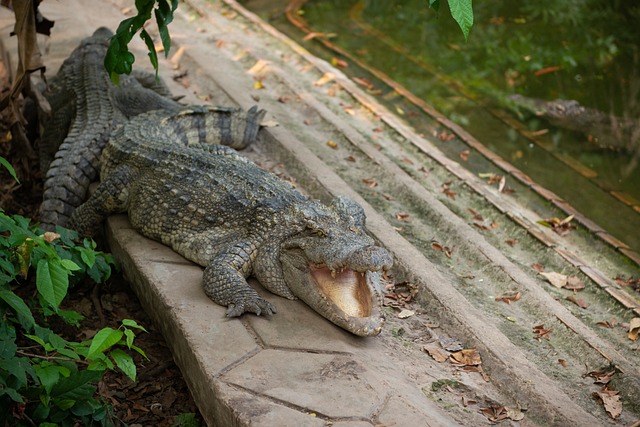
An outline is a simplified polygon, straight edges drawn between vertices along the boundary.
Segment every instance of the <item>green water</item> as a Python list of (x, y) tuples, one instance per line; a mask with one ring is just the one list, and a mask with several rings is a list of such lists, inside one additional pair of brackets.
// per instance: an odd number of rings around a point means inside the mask
[[(382, 71), (464, 128), (484, 144), (633, 248), (640, 251), (640, 214), (611, 195), (611, 191), (624, 192), (640, 206), (640, 148), (624, 153), (600, 148), (583, 134), (555, 127), (530, 112), (517, 109), (508, 99), (513, 93), (545, 100), (575, 100), (587, 107), (620, 117), (640, 118), (640, 3), (610, 0), (545, 0), (532, 2), (494, 1), (474, 2), (474, 25), (466, 44), (444, 1), (438, 14), (428, 8), (426, 0), (310, 0), (303, 7), (303, 16), (313, 32), (332, 33), (331, 41), (367, 65)], [(305, 34), (289, 24), (282, 12), (288, 1), (250, 0), (243, 3), (319, 56), (330, 58), (336, 55), (313, 41), (300, 41)], [(524, 128), (548, 131), (543, 137), (548, 147), (543, 150), (492, 114), (492, 110), (504, 111), (517, 118)], [(587, 178), (559, 159), (570, 157), (581, 167), (590, 169), (596, 175)], [(351, 62), (343, 71), (355, 77), (371, 76)], [(390, 107), (399, 106), (406, 112), (419, 109), (395, 98), (385, 101)], [(424, 119), (417, 115), (404, 117), (420, 131)], [(442, 143), (441, 148), (454, 158), (459, 154)], [(374, 86), (389, 94), (389, 89), (373, 79)], [(640, 129), (635, 143), (640, 147)]]

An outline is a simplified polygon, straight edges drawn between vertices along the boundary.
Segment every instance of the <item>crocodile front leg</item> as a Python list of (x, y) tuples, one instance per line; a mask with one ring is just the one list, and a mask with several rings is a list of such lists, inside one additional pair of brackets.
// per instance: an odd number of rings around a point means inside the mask
[(280, 243), (278, 240), (277, 243), (267, 244), (262, 246), (256, 259), (253, 271), (254, 276), (258, 279), (262, 286), (277, 295), (293, 300), (297, 299), (286, 284), (280, 260)]
[(68, 228), (76, 230), (81, 236), (92, 236), (97, 232), (102, 222), (111, 214), (125, 212), (128, 195), (128, 188), (132, 178), (132, 172), (128, 166), (122, 165), (115, 170), (107, 179), (100, 184), (96, 190), (88, 200), (74, 211), (67, 225)]
[(258, 315), (263, 314), (271, 315), (277, 311), (272, 304), (261, 297), (246, 281), (246, 277), (250, 274), (257, 250), (254, 244), (246, 242), (239, 242), (224, 250), (214, 257), (204, 271), (203, 279), (205, 292), (214, 302), (227, 307), (227, 317), (237, 317), (246, 312), (251, 312)]

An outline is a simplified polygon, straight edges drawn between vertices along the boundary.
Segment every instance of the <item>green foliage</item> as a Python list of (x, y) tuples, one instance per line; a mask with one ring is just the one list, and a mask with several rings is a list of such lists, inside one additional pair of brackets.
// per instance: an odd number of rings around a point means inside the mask
[[(448, 0), (451, 15), (458, 24), (466, 41), (468, 39), (468, 35), (470, 30), (473, 25), (473, 17), (472, 0)], [(440, 0), (429, 0), (429, 6), (435, 10), (438, 11), (440, 4)]]
[(199, 421), (198, 421), (195, 413), (184, 413), (175, 417), (175, 420), (171, 427), (199, 427), (200, 425)]
[[(77, 233), (59, 228), (57, 233), (45, 233), (29, 224), (29, 220), (17, 215), (10, 217), (0, 210), (0, 425), (113, 425), (110, 406), (96, 397), (96, 382), (101, 380), (106, 370), (118, 369), (135, 381), (136, 369), (130, 352), (135, 351), (146, 357), (142, 349), (134, 345), (135, 330), (147, 331), (134, 321), (125, 319), (117, 329), (103, 328), (92, 339), (80, 342), (68, 341), (40, 322), (47, 322), (50, 316), (57, 316), (66, 322), (77, 326), (82, 317), (79, 313), (59, 308), (70, 286), (86, 275), (100, 284), (108, 279), (115, 264), (112, 256), (95, 250), (95, 243), (88, 239), (78, 242)], [(37, 297), (25, 301), (18, 293), (34, 270)]]
[(1, 165), (8, 170), (12, 177), (19, 183), (19, 181), (16, 175), (16, 173), (14, 169), (10, 163), (4, 158), (1, 155), (0, 158), (0, 165)]
[(135, 58), (128, 48), (128, 44), (139, 30), (140, 36), (148, 47), (150, 61), (156, 71), (156, 77), (158, 70), (158, 58), (155, 46), (151, 37), (144, 27), (145, 23), (151, 19), (152, 11), (155, 17), (166, 58), (170, 50), (171, 41), (167, 25), (173, 21), (173, 13), (178, 5), (178, 0), (136, 0), (135, 4), (137, 12), (135, 16), (126, 19), (121, 22), (110, 42), (105, 58), (104, 64), (114, 83), (119, 84), (119, 74), (130, 74)]

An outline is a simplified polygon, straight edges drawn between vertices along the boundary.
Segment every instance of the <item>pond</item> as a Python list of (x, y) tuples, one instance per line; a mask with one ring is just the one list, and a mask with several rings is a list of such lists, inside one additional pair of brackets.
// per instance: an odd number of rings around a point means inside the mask
[[(484, 145), (557, 195), (635, 250), (640, 250), (640, 28), (640, 6), (634, 2), (595, 0), (517, 2), (493, 0), (474, 3), (474, 25), (466, 42), (444, 3), (438, 13), (428, 8), (426, 0), (381, 1), (371, 0), (247, 0), (244, 4), (317, 55), (332, 61), (353, 77), (370, 79), (372, 92), (419, 131), (428, 132), (419, 104), (412, 104), (375, 78), (382, 75), (410, 90), (416, 96), (464, 128)], [(287, 6), (301, 9), (295, 14), (308, 25), (306, 34), (294, 27), (283, 12)], [(447, 154), (459, 160), (459, 145), (442, 143), (439, 147)], [(318, 40), (326, 41), (346, 54), (341, 56), (323, 46)], [(302, 40), (311, 31), (315, 37)], [(473, 162), (464, 165), (473, 170)]]

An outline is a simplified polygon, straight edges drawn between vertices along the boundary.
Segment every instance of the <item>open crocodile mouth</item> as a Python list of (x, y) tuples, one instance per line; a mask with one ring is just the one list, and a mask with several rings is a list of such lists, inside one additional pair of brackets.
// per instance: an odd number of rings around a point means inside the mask
[(301, 249), (294, 248), (283, 251), (280, 258), (285, 282), (294, 295), (303, 301), (318, 313), (340, 327), (358, 336), (375, 336), (381, 332), (384, 319), (381, 308), (380, 283), (380, 272), (371, 270), (357, 271), (351, 268), (331, 269), (326, 264), (310, 262)]
[(310, 272), (321, 292), (349, 317), (370, 317), (372, 314), (372, 306), (373, 296), (366, 281), (365, 273), (359, 273), (349, 269), (344, 269), (338, 272), (332, 271), (325, 265), (311, 265)]

